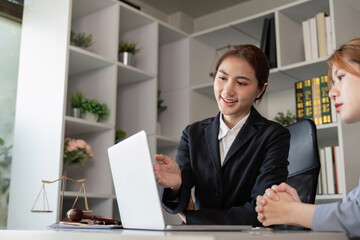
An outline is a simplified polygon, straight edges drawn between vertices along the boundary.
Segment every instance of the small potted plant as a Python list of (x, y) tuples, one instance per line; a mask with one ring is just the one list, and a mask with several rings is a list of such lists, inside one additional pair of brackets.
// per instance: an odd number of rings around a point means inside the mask
[[(7, 210), (9, 202), (10, 184), (10, 179), (12, 156), (11, 152), (12, 146), (7, 146), (6, 147), (5, 142), (1, 137), (0, 140), (0, 202), (2, 206), (0, 208), (0, 216), (5, 218), (6, 221), (7, 214)], [(0, 225), (4, 223), (4, 221), (0, 219)]]
[(161, 127), (159, 119), (160, 112), (161, 113), (167, 109), (167, 108), (168, 107), (163, 105), (164, 100), (161, 97), (162, 90), (158, 90), (157, 95), (157, 113), (158, 117), (156, 118), (158, 119), (157, 122), (156, 131), (158, 135), (161, 135)]
[(120, 129), (116, 129), (115, 136), (115, 142), (117, 143), (123, 139), (126, 135), (126, 131), (125, 133), (124, 131)]
[(84, 99), (84, 95), (81, 91), (77, 91), (74, 95), (74, 93), (71, 94), (71, 99), (70, 103), (71, 107), (71, 112), (72, 116), (77, 118), (81, 118), (81, 109)]
[(73, 165), (78, 165), (82, 167), (85, 167), (85, 163), (87, 160), (92, 158), (93, 156), (92, 150), (89, 144), (87, 144), (85, 140), (66, 137), (64, 143), (63, 165), (63, 175), (65, 175), (66, 176), (68, 168)]
[(135, 62), (135, 58), (134, 57), (136, 53), (140, 51), (140, 50), (135, 42), (124, 41), (120, 41), (118, 45), (118, 55), (119, 61), (126, 65), (129, 65), (134, 66)]
[(106, 104), (103, 104), (98, 101), (99, 100), (93, 99), (85, 99), (82, 104), (81, 111), (83, 115), (84, 113), (84, 118), (89, 121), (100, 121), (106, 119), (109, 114), (109, 111)]
[(284, 126), (291, 124), (296, 122), (296, 116), (294, 116), (288, 109), (286, 115), (282, 112), (278, 112), (277, 116), (273, 119), (277, 122), (283, 125)]
[(72, 45), (83, 48), (87, 48), (91, 46), (95, 43), (91, 34), (88, 34), (84, 32), (80, 33), (76, 33), (72, 31), (71, 32), (71, 40), (70, 38), (71, 45)]

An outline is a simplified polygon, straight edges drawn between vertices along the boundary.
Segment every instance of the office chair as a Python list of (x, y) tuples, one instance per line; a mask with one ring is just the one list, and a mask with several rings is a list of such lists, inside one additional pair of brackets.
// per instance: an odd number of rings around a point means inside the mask
[[(312, 120), (308, 119), (305, 119), (290, 125), (286, 126), (290, 132), (291, 136), (290, 141), (290, 147), (288, 159), (289, 163), (288, 170), (289, 172), (288, 177), (286, 182), (291, 186), (296, 189), (300, 198), (303, 203), (309, 203), (314, 204), (315, 200), (320, 168), (319, 150), (318, 147), (316, 126)], [(287, 225), (281, 225), (276, 227), (276, 229), (299, 230), (304, 228)]]

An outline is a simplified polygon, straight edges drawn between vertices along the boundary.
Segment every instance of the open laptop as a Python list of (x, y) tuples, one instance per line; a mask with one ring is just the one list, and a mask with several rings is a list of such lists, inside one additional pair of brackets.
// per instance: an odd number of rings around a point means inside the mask
[(175, 225), (168, 225), (165, 223), (159, 194), (152, 165), (152, 159), (150, 155), (147, 139), (145, 131), (141, 131), (108, 148), (108, 154), (119, 210), (123, 227), (127, 229), (164, 230), (198, 230), (221, 231), (229, 231), (250, 230), (253, 228), (249, 225), (187, 225), (183, 224)]

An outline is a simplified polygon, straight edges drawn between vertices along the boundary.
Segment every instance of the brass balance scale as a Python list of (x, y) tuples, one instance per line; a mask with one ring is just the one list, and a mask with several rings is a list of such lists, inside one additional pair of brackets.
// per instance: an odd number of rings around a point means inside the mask
[[(60, 208), (60, 212), (62, 215), (63, 209), (64, 192), (65, 188), (65, 181), (69, 180), (73, 182), (82, 183), (80, 189), (74, 202), (71, 208), (73, 209), (82, 191), (84, 192), (84, 195), (85, 209), (81, 211), (86, 212), (91, 212), (93, 211), (89, 209), (88, 204), (86, 193), (85, 184), (86, 178), (75, 180), (71, 178), (64, 176), (62, 176), (62, 177), (53, 181), (43, 180), (42, 181), (42, 186), (33, 206), (31, 210), (31, 212), (38, 213), (47, 213), (54, 212), (50, 209), (49, 205), (46, 191), (45, 186), (45, 184), (49, 184), (54, 183), (60, 181), (62, 181), (62, 192)], [(41, 209), (34, 209), (37, 204), (41, 195), (42, 195), (43, 202), (42, 206), (44, 207)]]

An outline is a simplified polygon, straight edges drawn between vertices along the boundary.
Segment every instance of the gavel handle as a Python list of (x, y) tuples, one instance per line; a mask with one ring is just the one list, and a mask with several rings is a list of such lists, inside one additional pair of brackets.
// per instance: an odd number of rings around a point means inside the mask
[(96, 217), (94, 216), (84, 215), (83, 218), (85, 219), (89, 219), (97, 221), (101, 221), (105, 223), (110, 223), (121, 224), (121, 222), (116, 220), (103, 218)]

